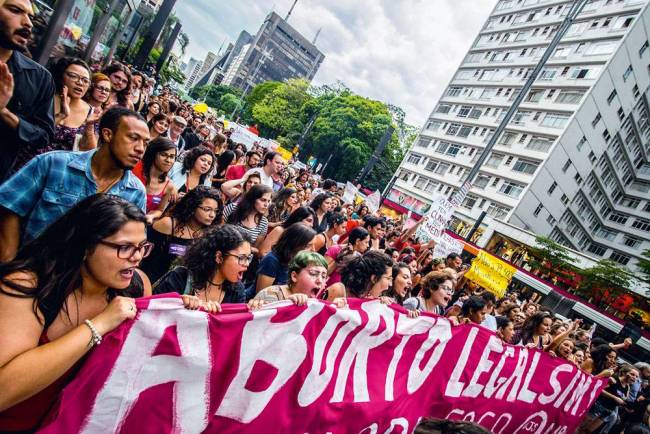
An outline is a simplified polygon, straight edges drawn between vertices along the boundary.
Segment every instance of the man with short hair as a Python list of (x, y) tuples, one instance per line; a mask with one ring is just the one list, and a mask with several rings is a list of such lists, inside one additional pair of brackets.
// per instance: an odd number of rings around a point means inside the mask
[(338, 191), (338, 186), (336, 181), (332, 179), (327, 179), (323, 181), (322, 188), (325, 192), (329, 192), (335, 195)]
[(494, 294), (486, 290), (487, 291), (482, 292), (480, 296), (484, 301), (486, 306), (486, 313), (485, 318), (481, 325), (495, 332), (497, 331), (497, 325), (496, 318), (494, 315), (494, 310), (496, 303), (496, 298)]
[(179, 154), (184, 150), (185, 146), (185, 141), (182, 134), (187, 124), (186, 120), (182, 116), (178, 116), (178, 115), (173, 117), (169, 127), (169, 139), (175, 143), (178, 149)]
[(273, 176), (281, 173), (284, 167), (284, 160), (279, 152), (269, 151), (264, 155), (263, 167), (254, 168), (247, 171), (242, 178), (247, 179), (249, 174), (254, 173), (260, 173), (261, 184), (266, 185), (272, 189), (274, 186)]
[(239, 179), (243, 178), (247, 171), (258, 167), (261, 157), (259, 153), (254, 151), (248, 151), (245, 156), (246, 158), (245, 164), (237, 165), (233, 165), (228, 168), (225, 175), (227, 180), (232, 180)]
[(43, 154), (36, 157), (0, 186), (0, 262), (14, 258), (21, 241), (28, 241), (36, 237), (50, 224), (86, 197), (98, 193), (107, 193), (119, 196), (135, 204), (145, 211), (146, 195), (144, 186), (130, 171), (143, 157), (150, 135), (144, 117), (135, 112), (124, 108), (111, 108), (100, 119), (100, 146), (96, 149), (84, 152), (56, 151)]
[(383, 218), (372, 215), (368, 215), (364, 217), (364, 228), (368, 231), (371, 240), (370, 245), (371, 249), (375, 249), (376, 250), (380, 248), (380, 242), (385, 234), (386, 222)]
[(446, 262), (445, 260), (446, 266), (447, 268), (451, 268), (458, 272), (462, 270), (463, 261), (459, 254), (451, 252), (446, 258)]
[(52, 140), (54, 135), (54, 122), (53, 107), (54, 85), (50, 72), (20, 52), (27, 52), (27, 45), (30, 39), (33, 26), (32, 21), (33, 14), (31, 0), (6, 0), (0, 3), (0, 136), (2, 140), (0, 146), (0, 182), (4, 181), (12, 171), (19, 151), (24, 147), (37, 149), (46, 147)]

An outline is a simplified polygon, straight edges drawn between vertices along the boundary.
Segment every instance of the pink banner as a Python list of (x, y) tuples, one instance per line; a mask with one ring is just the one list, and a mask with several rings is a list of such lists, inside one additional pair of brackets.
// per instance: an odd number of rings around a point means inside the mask
[(302, 307), (281, 303), (250, 314), (242, 305), (225, 306), (224, 312), (216, 315), (183, 309), (180, 298), (158, 297), (138, 300), (139, 315), (104, 338), (104, 342), (93, 350), (75, 380), (63, 391), (59, 408), (40, 432), (51, 433), (244, 433), (410, 433), (422, 416), (474, 420), (496, 433), (572, 433), (604, 385), (604, 381), (585, 374), (570, 364), (539, 351), (502, 344), (492, 332), (475, 325), (453, 326), (444, 318), (427, 315), (409, 319), (402, 308), (382, 305), (377, 301), (350, 300), (350, 309), (340, 309), (316, 300)]

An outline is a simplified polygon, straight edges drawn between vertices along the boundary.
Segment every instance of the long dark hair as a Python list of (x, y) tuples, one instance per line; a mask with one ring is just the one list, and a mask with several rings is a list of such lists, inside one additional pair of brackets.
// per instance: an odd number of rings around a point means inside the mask
[(304, 250), (316, 235), (316, 232), (312, 229), (301, 223), (295, 223), (289, 227), (283, 232), (278, 241), (273, 247), (272, 250), (277, 257), (281, 265), (287, 265), (290, 261), (299, 251)]
[(64, 84), (64, 76), (65, 72), (69, 66), (73, 65), (77, 65), (82, 67), (87, 70), (90, 78), (91, 71), (89, 67), (86, 62), (80, 59), (72, 57), (62, 57), (55, 62), (50, 69), (55, 86), (56, 92), (60, 94), (62, 92)]
[(552, 318), (551, 314), (547, 312), (541, 311), (534, 314), (527, 318), (522, 326), (521, 332), (521, 336), (522, 344), (525, 345), (530, 342), (537, 329), (543, 322), (547, 318), (553, 319)]
[[(235, 226), (226, 224), (222, 226), (209, 229), (202, 237), (196, 239), (189, 247), (183, 259), (183, 263), (190, 273), (192, 280), (192, 288), (196, 290), (204, 288), (217, 270), (216, 253), (220, 252), (224, 255), (233, 250), (236, 249), (246, 242), (250, 243), (250, 240), (246, 234)], [(232, 283), (228, 282), (224, 282), (223, 286), (226, 291), (232, 287)]]
[(198, 158), (204, 155), (210, 155), (212, 158), (212, 162), (210, 168), (208, 172), (200, 176), (199, 180), (199, 184), (203, 184), (206, 178), (211, 172), (214, 166), (215, 162), (215, 157), (213, 152), (205, 146), (199, 145), (189, 150), (183, 159), (181, 172), (185, 174), (190, 172), (195, 163)]
[[(48, 327), (65, 306), (65, 302), (68, 296), (82, 285), (82, 277), (80, 271), (86, 255), (93, 252), (100, 241), (116, 233), (129, 221), (145, 223), (145, 215), (137, 206), (117, 196), (101, 194), (95, 194), (81, 201), (48, 227), (36, 238), (27, 242), (21, 247), (12, 261), (0, 264), (0, 283), (18, 293), (5, 291), (0, 285), (0, 292), (9, 296), (34, 299), (33, 308), (35, 316), (39, 310), (44, 316), (44, 328)], [(7, 277), (18, 272), (34, 273), (36, 287), (31, 287), (19, 284)], [(133, 287), (120, 291), (108, 288), (107, 299), (113, 299), (118, 292), (125, 293)]]
[[(142, 159), (143, 170), (144, 176), (149, 184), (149, 172), (154, 163), (155, 159), (158, 154), (172, 149), (177, 150), (176, 146), (170, 139), (160, 136), (149, 142), (148, 146)], [(167, 177), (167, 172), (160, 174), (159, 179), (160, 182), (164, 182)]]
[(162, 120), (167, 120), (167, 115), (161, 112), (161, 113), (154, 115), (147, 123), (148, 126), (150, 130), (154, 127), (155, 123)]
[(310, 206), (314, 211), (318, 211), (322, 204), (325, 200), (332, 197), (331, 193), (324, 192), (319, 194), (311, 201)]
[(228, 150), (226, 150), (217, 157), (216, 169), (216, 173), (219, 174), (225, 172), (228, 167), (232, 162), (235, 158), (235, 152)]
[(244, 220), (249, 214), (253, 213), (257, 214), (255, 220), (258, 225), (262, 217), (262, 215), (257, 212), (255, 208), (255, 202), (265, 194), (272, 193), (272, 188), (262, 184), (257, 184), (249, 189), (243, 196), (241, 200), (237, 205), (236, 209), (231, 213), (228, 219), (228, 222), (234, 224), (238, 224)]
[[(404, 269), (410, 270), (409, 266), (403, 262), (398, 262), (393, 265), (392, 270), (392, 276), (393, 282), (389, 288), (385, 291), (383, 295), (393, 298), (398, 304), (402, 305), (405, 299), (405, 298), (395, 291), (394, 286), (395, 279), (399, 276), (400, 271)], [(391, 257), (387, 253), (383, 253), (388, 257)], [(407, 291), (406, 299), (409, 295)]]
[(187, 193), (174, 205), (168, 213), (175, 220), (178, 229), (188, 225), (195, 213), (197, 208), (202, 204), (205, 199), (212, 199), (217, 202), (219, 209), (212, 224), (218, 224), (221, 220), (223, 212), (223, 202), (218, 191), (212, 188), (203, 185), (199, 185)]
[(302, 206), (295, 209), (289, 216), (281, 226), (286, 229), (295, 223), (299, 223), (303, 221), (310, 216), (314, 219), (316, 218), (315, 213), (310, 207)]
[(385, 274), (387, 268), (392, 267), (393, 261), (386, 255), (378, 251), (371, 251), (361, 256), (357, 256), (348, 263), (342, 271), (342, 282), (352, 297), (362, 298), (366, 296), (374, 283), (371, 277), (379, 278)]
[(128, 67), (123, 64), (119, 62), (113, 62), (105, 68), (102, 72), (109, 77), (114, 73), (120, 71), (126, 75), (127, 79), (127, 83), (126, 87), (122, 90), (116, 93), (117, 100), (120, 106), (128, 107), (129, 98), (132, 81), (132, 75)]
[(280, 221), (285, 211), (287, 201), (291, 195), (296, 193), (298, 191), (296, 189), (289, 187), (285, 187), (277, 192), (274, 197), (272, 204), (269, 211), (269, 220), (274, 221)]

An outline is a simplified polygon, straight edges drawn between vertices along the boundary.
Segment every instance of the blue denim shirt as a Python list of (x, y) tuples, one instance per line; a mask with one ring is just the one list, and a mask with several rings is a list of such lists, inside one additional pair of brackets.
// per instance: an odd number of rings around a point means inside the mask
[[(84, 152), (56, 151), (38, 155), (25, 166), (0, 186), (0, 205), (23, 218), (23, 241), (28, 241), (36, 237), (49, 225), (83, 199), (97, 193), (97, 185), (91, 172), (91, 159), (97, 149)], [(125, 171), (123, 177), (106, 192), (123, 198), (133, 203), (145, 212), (146, 202), (146, 190), (140, 180), (129, 171)]]

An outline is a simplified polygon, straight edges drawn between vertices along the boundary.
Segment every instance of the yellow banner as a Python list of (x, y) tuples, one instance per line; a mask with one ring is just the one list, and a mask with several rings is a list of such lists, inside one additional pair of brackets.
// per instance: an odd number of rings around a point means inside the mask
[(494, 294), (499, 298), (504, 296), (507, 288), (516, 270), (516, 268), (499, 259), (496, 258), (481, 250), (473, 261), (471, 267), (464, 276), (468, 279), (476, 283)]
[(283, 158), (284, 159), (288, 162), (290, 161), (293, 155), (292, 152), (285, 149), (281, 147), (279, 147), (275, 150), (280, 153)]

